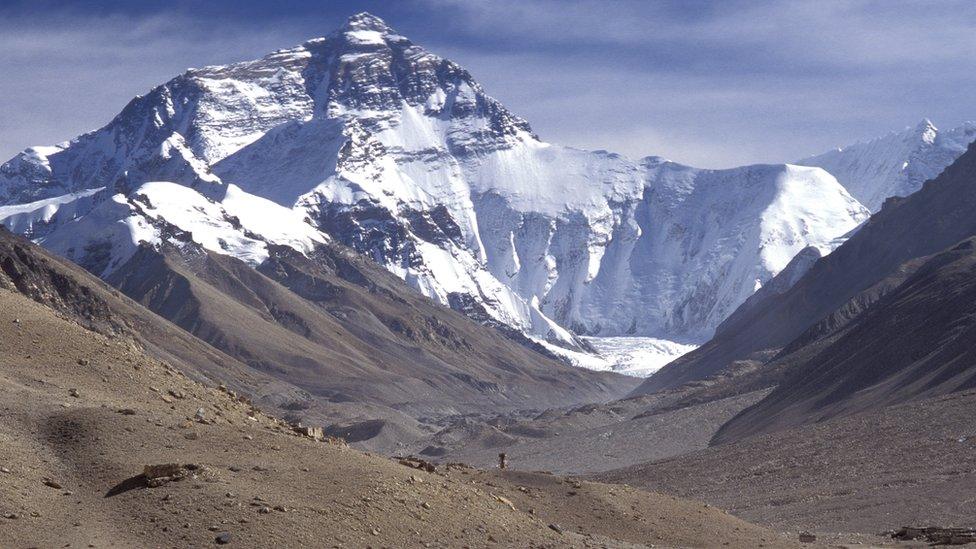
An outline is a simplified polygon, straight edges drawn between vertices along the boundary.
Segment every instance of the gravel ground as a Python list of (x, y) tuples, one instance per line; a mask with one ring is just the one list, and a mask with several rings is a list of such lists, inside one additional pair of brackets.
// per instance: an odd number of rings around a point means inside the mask
[(822, 533), (862, 533), (871, 544), (883, 540), (872, 535), (907, 525), (976, 526), (976, 396), (974, 390), (862, 414), (710, 448), (675, 458), (633, 466), (595, 476), (602, 481), (624, 482), (634, 486), (699, 499), (729, 510), (738, 516), (780, 530), (807, 529)]
[[(442, 467), (434, 473), (415, 469), (386, 458), (298, 435), (287, 424), (252, 409), (235, 395), (191, 381), (178, 371), (137, 351), (128, 341), (103, 337), (56, 316), (50, 309), (0, 289), (0, 489), (0, 545), (6, 547), (201, 547), (222, 544), (243, 547), (563, 547), (718, 546), (789, 546), (787, 539), (704, 504), (630, 488), (543, 475)], [(143, 466), (170, 463), (199, 465), (189, 478), (147, 488)]]

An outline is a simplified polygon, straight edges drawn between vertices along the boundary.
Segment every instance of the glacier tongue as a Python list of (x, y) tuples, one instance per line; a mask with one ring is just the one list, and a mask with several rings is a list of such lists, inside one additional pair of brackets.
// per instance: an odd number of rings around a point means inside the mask
[(592, 348), (594, 352), (578, 352), (549, 345), (551, 351), (568, 362), (577, 366), (599, 371), (611, 371), (636, 377), (648, 377), (675, 359), (696, 349), (697, 345), (676, 342), (658, 338), (627, 336), (617, 337), (587, 337), (583, 340)]
[(371, 15), (360, 14), (329, 36), (249, 62), (191, 70), (135, 99), (106, 126), (55, 148), (31, 148), (0, 167), (0, 214), (4, 223), (104, 276), (119, 266), (140, 242), (186, 241), (257, 264), (265, 257), (269, 242), (304, 250), (329, 237), (373, 258), (426, 295), (482, 321), (514, 327), (551, 344), (578, 350), (588, 347), (577, 334), (651, 337), (687, 341), (702, 341), (733, 310), (808, 245), (829, 253), (838, 238), (866, 219), (869, 213), (833, 177), (819, 168), (778, 165), (704, 171), (651, 157), (637, 163), (614, 153), (577, 150), (545, 143), (533, 134), (529, 124), (489, 97), (466, 70), (417, 46)]

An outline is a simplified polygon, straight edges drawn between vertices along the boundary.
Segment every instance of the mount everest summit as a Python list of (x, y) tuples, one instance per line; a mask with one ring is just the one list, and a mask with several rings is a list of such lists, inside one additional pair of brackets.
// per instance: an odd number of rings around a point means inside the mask
[(706, 340), (718, 324), (806, 248), (826, 255), (890, 195), (906, 192), (961, 154), (973, 130), (922, 131), (918, 140), (890, 136), (901, 148), (876, 141), (804, 160), (801, 165), (755, 165), (723, 170), (695, 169), (652, 156), (636, 162), (613, 153), (572, 149), (542, 142), (527, 123), (488, 95), (466, 70), (419, 47), (370, 14), (358, 14), (333, 34), (248, 62), (190, 70), (130, 102), (108, 125), (58, 146), (30, 148), (0, 167), (0, 217), (5, 225), (107, 279), (143, 246), (195, 244), (258, 266), (268, 259), (270, 247), (282, 245), (307, 254), (326, 241), (342, 243), (373, 259), (425, 295), (485, 323), (509, 326), (550, 344), (575, 350), (585, 346), (579, 335), (636, 335), (690, 342)]

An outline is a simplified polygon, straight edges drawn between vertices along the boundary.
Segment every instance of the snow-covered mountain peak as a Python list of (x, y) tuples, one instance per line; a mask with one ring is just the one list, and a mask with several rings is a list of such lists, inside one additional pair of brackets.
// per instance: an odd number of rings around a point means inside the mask
[(926, 117), (916, 125), (872, 140), (861, 142), (816, 156), (800, 160), (798, 164), (823, 167), (840, 181), (854, 197), (874, 212), (879, 210), (887, 198), (894, 196), (906, 196), (918, 190), (925, 181), (932, 179), (963, 153), (976, 136), (976, 124), (969, 122), (949, 130), (940, 130)]
[(339, 32), (358, 31), (356, 30), (374, 31), (386, 34), (392, 33), (392, 29), (387, 24), (384, 20), (367, 12), (360, 12), (349, 17), (341, 28)]
[(467, 70), (416, 45), (370, 14), (357, 14), (334, 33), (251, 61), (192, 69), (132, 101), (104, 127), (56, 148), (32, 148), (0, 167), (1, 221), (103, 275), (122, 265), (137, 243), (175, 239), (260, 264), (269, 244), (287, 245), (304, 252), (330, 237), (374, 259), (426, 295), (482, 321), (518, 329), (549, 343), (572, 347), (580, 342), (573, 334), (634, 335), (694, 340), (706, 337), (725, 316), (808, 245), (829, 253), (835, 238), (848, 232), (867, 214), (834, 179), (821, 170), (783, 165), (750, 166), (726, 170), (700, 170), (651, 156), (635, 163), (616, 153), (580, 150), (544, 143), (532, 134), (529, 124), (488, 95)]
[(938, 128), (927, 118), (923, 118), (915, 127), (915, 133), (920, 140), (925, 143), (930, 144), (934, 143), (938, 134)]

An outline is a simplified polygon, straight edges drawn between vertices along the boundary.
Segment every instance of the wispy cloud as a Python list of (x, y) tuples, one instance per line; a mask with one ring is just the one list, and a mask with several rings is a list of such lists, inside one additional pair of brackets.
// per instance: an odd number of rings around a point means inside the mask
[(490, 93), (531, 122), (542, 138), (561, 144), (618, 151), (635, 157), (654, 154), (701, 166), (787, 161), (912, 124), (924, 116), (948, 126), (976, 116), (970, 92), (976, 85), (976, 4), (969, 1), (920, 2), (903, 0), (739, 1), (619, 1), (495, 0), (488, 2), (429, 0), (390, 3), (339, 1), (326, 5), (291, 0), (286, 5), (213, 1), (209, 10), (161, 9), (140, 12), (119, 8), (92, 14), (63, 9), (0, 11), (0, 155), (4, 159), (27, 145), (60, 141), (103, 124), (131, 98), (189, 67), (247, 59), (328, 32), (353, 11), (371, 9), (417, 42), (468, 67)]
[(633, 155), (656, 154), (703, 166), (726, 166), (743, 163), (787, 161), (913, 124), (925, 116), (948, 126), (976, 116), (968, 91), (976, 82), (976, 4), (969, 2), (850, 1), (786, 2), (577, 2), (497, 0), (486, 4), (454, 0), (424, 0), (456, 17), (469, 38), (442, 45), (479, 75), (489, 89), (507, 92), (506, 102), (529, 117), (538, 131), (551, 140), (589, 147), (599, 146)]

